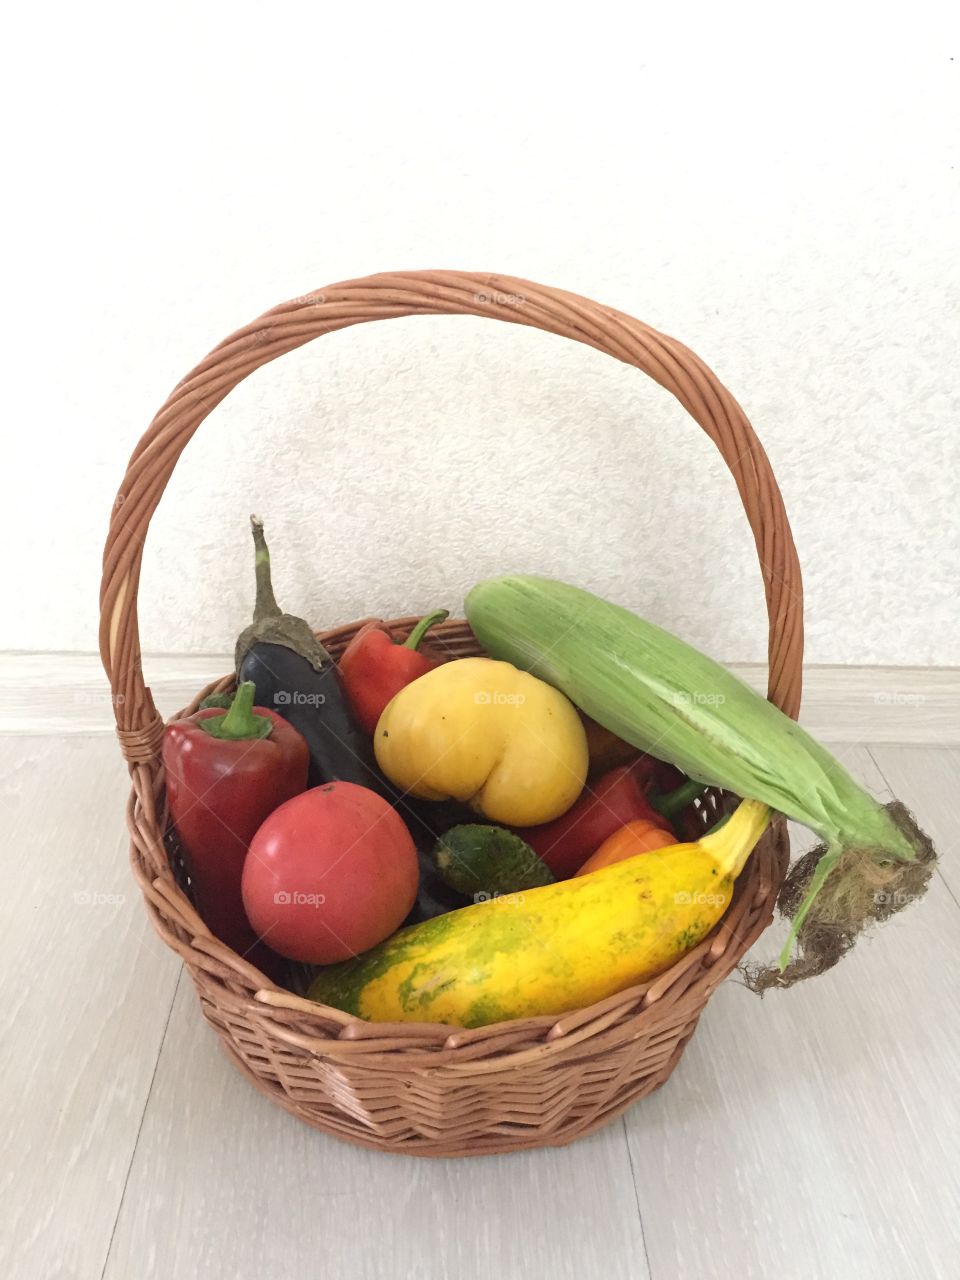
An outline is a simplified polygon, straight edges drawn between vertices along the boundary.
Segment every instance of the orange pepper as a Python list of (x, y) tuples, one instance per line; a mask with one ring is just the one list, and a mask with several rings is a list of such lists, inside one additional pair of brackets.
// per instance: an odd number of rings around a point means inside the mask
[(639, 854), (656, 850), (678, 843), (675, 835), (647, 819), (632, 820), (613, 833), (579, 869), (574, 875), (579, 876), (595, 871)]

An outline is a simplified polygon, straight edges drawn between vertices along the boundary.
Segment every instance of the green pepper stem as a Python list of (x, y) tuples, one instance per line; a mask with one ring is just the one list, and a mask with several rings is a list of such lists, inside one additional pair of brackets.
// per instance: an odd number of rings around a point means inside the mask
[(652, 806), (655, 810), (670, 821), (674, 821), (691, 802), (702, 794), (705, 789), (705, 784), (689, 779), (674, 790), (664, 794), (655, 795), (650, 798)]
[(245, 681), (239, 685), (232, 703), (224, 715), (209, 717), (199, 721), (200, 728), (215, 738), (230, 741), (265, 738), (270, 734), (273, 724), (269, 717), (255, 715), (253, 711), (256, 689), (254, 681)]
[(421, 619), (412, 630), (402, 646), (413, 650), (417, 650), (426, 633), (433, 625), (446, 619), (449, 615), (449, 611), (442, 609), (433, 612)]
[(223, 719), (221, 730), (225, 735), (236, 738), (250, 737), (256, 729), (253, 707), (257, 690), (253, 681), (245, 681), (239, 685), (233, 700)]
[(272, 584), (270, 557), (268, 547), (265, 539), (263, 521), (258, 517), (252, 514), (250, 518), (255, 548), (256, 598), (254, 612), (254, 623), (258, 622), (265, 618), (281, 616), (282, 612), (276, 601)]

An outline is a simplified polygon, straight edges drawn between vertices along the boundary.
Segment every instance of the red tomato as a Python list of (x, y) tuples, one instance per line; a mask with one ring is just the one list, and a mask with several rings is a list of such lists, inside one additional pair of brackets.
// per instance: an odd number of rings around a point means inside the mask
[(375, 792), (350, 782), (332, 782), (309, 790), (280, 805), (261, 825), (249, 846), (241, 880), (245, 911), (257, 934), (275, 950), (292, 959), (315, 964), (332, 964), (367, 950), (394, 932), (409, 912), (417, 894), (419, 867), (413, 840), (398, 813)]

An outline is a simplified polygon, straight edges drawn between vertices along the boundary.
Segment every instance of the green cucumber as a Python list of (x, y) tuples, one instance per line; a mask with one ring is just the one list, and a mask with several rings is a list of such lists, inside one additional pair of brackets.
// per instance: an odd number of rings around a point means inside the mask
[(510, 894), (554, 883), (555, 879), (549, 868), (520, 837), (502, 827), (485, 824), (464, 824), (452, 828), (439, 839), (432, 853), (432, 859), (442, 880), (451, 888), (475, 901), (481, 901), (504, 894)]

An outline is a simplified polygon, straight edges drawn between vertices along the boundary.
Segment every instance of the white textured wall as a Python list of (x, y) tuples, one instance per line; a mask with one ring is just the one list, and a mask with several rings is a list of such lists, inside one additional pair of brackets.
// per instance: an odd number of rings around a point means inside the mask
[[(388, 269), (441, 265), (518, 274), (586, 293), (677, 335), (713, 365), (750, 414), (780, 479), (805, 571), (810, 662), (958, 664), (958, 555), (958, 45), (939, 5), (920, 0), (905, 19), (806, 6), (788, 21), (760, 7), (666, 20), (630, 7), (547, 8), (323, 6), (165, 5), (139, 30), (135, 11), (118, 3), (18, 14), (7, 57), (5, 118), (13, 127), (6, 283), (6, 517), (17, 543), (0, 647), (93, 649), (101, 539), (127, 455), (168, 390), (222, 336), (276, 302), (347, 277)], [(323, 626), (365, 614), (459, 606), (473, 579), (508, 570), (545, 572), (588, 585), (657, 619), (726, 660), (765, 657), (760, 574), (734, 488), (705, 437), (658, 387), (606, 358), (546, 335), (476, 320), (435, 319), (366, 326), (328, 337), (256, 374), (210, 417), (183, 457), (149, 535), (142, 586), (143, 647), (152, 651), (229, 649), (252, 600), (246, 513), (256, 509), (269, 525), (281, 603)]]

